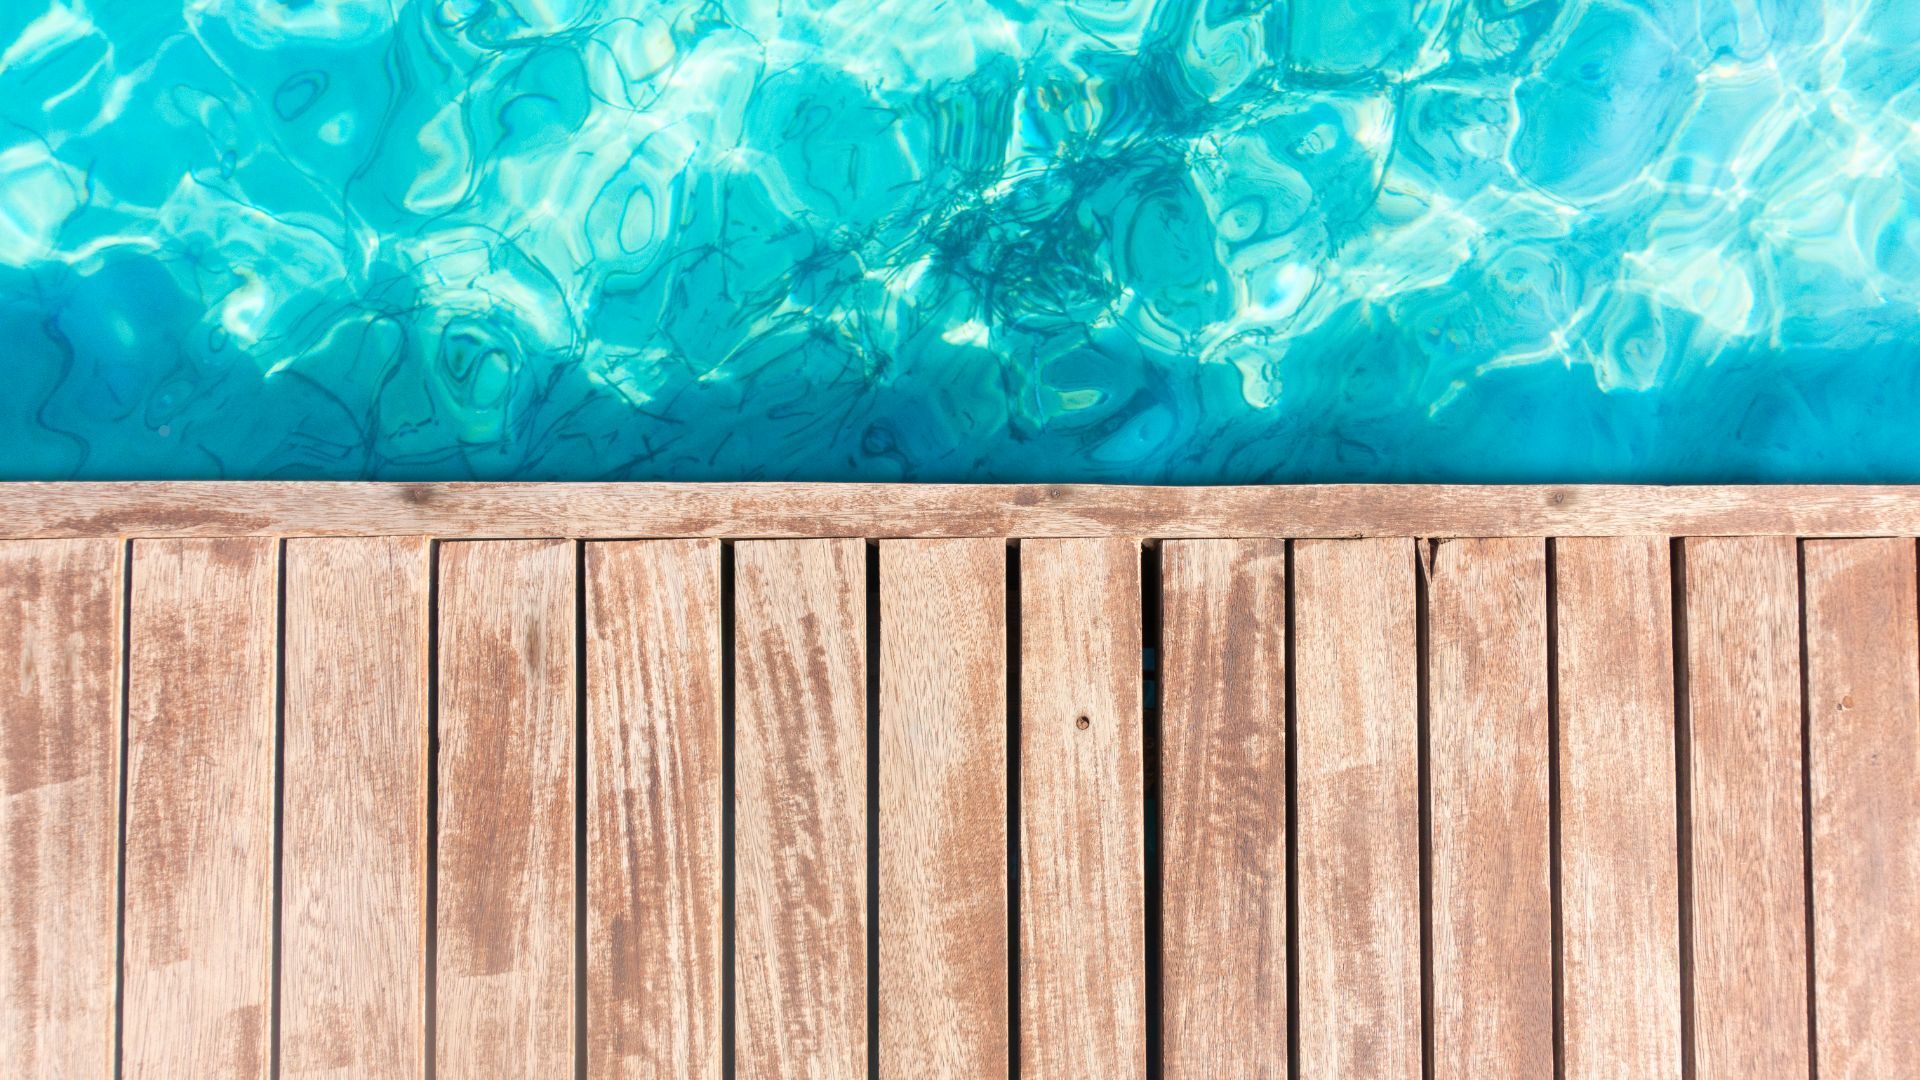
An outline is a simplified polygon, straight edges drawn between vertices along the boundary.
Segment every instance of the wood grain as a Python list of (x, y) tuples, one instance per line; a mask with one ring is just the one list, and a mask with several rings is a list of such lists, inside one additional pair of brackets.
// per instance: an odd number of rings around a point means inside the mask
[(1536, 539), (1480, 539), (1433, 543), (1423, 561), (1428, 587), (1428, 699), (1433, 1032), (1434, 1076), (1443, 1080), (1551, 1076), (1554, 1068), (1550, 803), (1545, 543)]
[(278, 542), (266, 539), (140, 541), (133, 548), (128, 704), (123, 1058), (127, 1076), (265, 1077), (270, 1061), (273, 836), (276, 705)]
[(736, 1066), (741, 1077), (850, 1077), (867, 1072), (866, 899), (866, 609), (864, 544), (857, 540), (741, 542), (736, 549), (735, 851), (736, 855)]
[(1792, 538), (1689, 539), (1684, 542), (1685, 646), (1688, 747), (1694, 1076), (1804, 1078), (1809, 1070), (1801, 744), (1802, 728), (1797, 551)]
[(1170, 541), (1163, 545), (1160, 703), (1162, 922), (1162, 1056), (1165, 1075), (1169, 1077), (1283, 1077), (1287, 1075), (1286, 551), (1284, 541), (1270, 540)]
[(1140, 557), (1137, 541), (1110, 539), (1027, 541), (1020, 550), (1019, 967), (1019, 1048), (1021, 1076), (1132, 1079), (1145, 1074), (1144, 782)]
[(281, 1074), (416, 1078), (424, 1072), (425, 897), (429, 546), (420, 538), (296, 539), (286, 541), (282, 865)]
[(885, 1076), (1006, 1078), (1009, 1060), (1006, 751), (1006, 548), (1000, 540), (883, 541), (880, 554), (879, 740), (879, 1067)]
[(587, 943), (587, 1074), (601, 1080), (679, 1077), (715, 1080), (721, 1076), (722, 740), (720, 543), (712, 540), (678, 540), (587, 544)]
[(1559, 781), (1564, 1068), (1566, 1078), (1678, 1076), (1681, 1066), (1672, 621), (1669, 544), (1657, 538), (1555, 540), (1555, 562), (1559, 735)]
[(441, 547), (439, 566), (438, 818), (436, 1059), (440, 1076), (557, 1077), (573, 1073), (574, 921), (575, 547), (565, 540), (454, 542)]
[(1812, 839), (1817, 1072), (1821, 1077), (1912, 1077), (1920, 1055), (1920, 890), (1920, 619), (1916, 619), (1916, 550), (1909, 539), (1806, 543), (1804, 555)]
[(1297, 541), (1294, 556), (1297, 866), (1298, 880), (1299, 1076), (1418, 1077), (1422, 1068), (1421, 972), (1415, 551), (1410, 540)]
[(1434, 537), (1667, 534), (1844, 536), (1920, 534), (1920, 486), (1316, 485), (1169, 487), (1086, 485), (989, 485), (748, 483), (369, 483), (221, 482), (21, 483), (0, 484), (0, 537), (295, 535), (435, 535), (443, 537), (768, 537), (1155, 536), (1164, 538), (1421, 536)]
[(8, 1073), (24, 1077), (109, 1076), (113, 1066), (119, 788), (122, 545), (111, 540), (0, 542), (0, 653), (8, 668), (0, 683), (0, 1055)]

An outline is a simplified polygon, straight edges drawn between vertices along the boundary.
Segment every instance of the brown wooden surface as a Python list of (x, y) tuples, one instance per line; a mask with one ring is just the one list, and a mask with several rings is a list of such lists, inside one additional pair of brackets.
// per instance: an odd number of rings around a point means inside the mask
[(1285, 542), (1273, 540), (1170, 541), (1163, 546), (1160, 693), (1162, 960), (1162, 1047), (1164, 1074), (1170, 1078), (1287, 1076), (1287, 1071), (1286, 572)]
[(752, 483), (514, 483), (141, 482), (0, 484), (0, 537), (295, 535), (433, 535), (443, 537), (802, 537), (1101, 536), (1170, 538), (1411, 536), (1436, 537), (1663, 534), (1843, 536), (1920, 534), (1920, 486), (1306, 485), (1200, 487)]
[(1020, 550), (1019, 951), (1019, 1048), (1021, 1076), (1044, 1078), (1134, 1078), (1145, 1074), (1145, 992), (1144, 801), (1140, 560), (1138, 543), (1127, 539), (1028, 540)]
[[(0, 535), (90, 508), (103, 539), (0, 541), (0, 1075), (261, 1076), (427, 1075), (702, 1076), (819, 1076), (898, 1075), (1167, 1076), (1904, 1076), (1920, 1050), (1920, 575), (1906, 514), (1917, 489), (1360, 488), (1188, 489), (750, 485), (159, 486), (0, 486)], [(322, 537), (364, 511), (370, 533), (747, 536), (730, 556), (717, 538), (448, 542), (396, 535)], [(1794, 540), (1839, 525), (1901, 538)], [(1639, 528), (1762, 536), (1620, 535)], [(1142, 581), (1140, 534), (1161, 542)]]
[(1812, 843), (1817, 1072), (1824, 1077), (1913, 1076), (1920, 1054), (1920, 857), (1920, 619), (1916, 615), (1916, 566), (1913, 540), (1807, 542), (1804, 557)]
[(439, 562), (437, 979), (436, 1056), (440, 1076), (561, 1077), (573, 1071), (574, 923), (575, 545), (563, 540), (458, 542), (442, 545)]
[(264, 1078), (270, 1062), (273, 836), (276, 709), (278, 542), (268, 539), (141, 541), (134, 546), (129, 634), (123, 1057), (126, 1076)]
[(587, 1068), (593, 1078), (679, 1077), (717, 1079), (721, 1074), (721, 852), (722, 768), (720, 544), (711, 540), (592, 543), (586, 546), (587, 791)]
[(1000, 540), (890, 540), (880, 544), (879, 751), (879, 1072), (888, 1077), (1007, 1077), (1009, 1056), (1006, 752), (1006, 549)]
[(753, 541), (736, 545), (735, 642), (736, 1066), (741, 1077), (836, 1077), (862, 1075), (867, 1071), (866, 900), (866, 604), (864, 544), (859, 540)]
[(1791, 537), (1689, 539), (1684, 543), (1685, 655), (1688, 748), (1694, 1076), (1792, 1078), (1808, 1074), (1801, 730), (1802, 726), (1797, 551)]
[(1294, 552), (1296, 849), (1299, 932), (1298, 987), (1299, 1075), (1418, 1078), (1422, 1069), (1421, 963), (1415, 553), (1410, 540), (1297, 541)]
[(428, 544), (419, 538), (293, 539), (286, 542), (281, 986), (282, 1076), (348, 1075), (413, 1080), (424, 1071), (428, 586)]
[(13, 1076), (111, 1076), (114, 1053), (121, 645), (122, 545), (109, 539), (65, 542), (0, 542), (0, 655), (6, 666), (0, 681), (0, 1061)]
[(1667, 540), (1651, 538), (1555, 540), (1558, 697), (1563, 1059), (1566, 1078), (1677, 1077), (1681, 1069), (1681, 1020), (1670, 556)]
[(1427, 550), (1429, 790), (1430, 794), (1433, 1075), (1442, 1080), (1552, 1076), (1554, 1063), (1545, 543), (1538, 539), (1490, 539), (1435, 543)]

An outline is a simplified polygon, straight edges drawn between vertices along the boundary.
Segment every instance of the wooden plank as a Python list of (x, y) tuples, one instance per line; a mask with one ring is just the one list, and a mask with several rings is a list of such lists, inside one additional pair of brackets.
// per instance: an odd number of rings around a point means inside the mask
[(0, 653), (8, 668), (0, 683), (0, 1057), (11, 1074), (22, 1076), (108, 1076), (113, 1063), (123, 545), (107, 540), (0, 543)]
[(1809, 1070), (1801, 744), (1802, 726), (1797, 552), (1792, 538), (1686, 539), (1684, 569), (1694, 1066), (1701, 1077), (1805, 1077)]
[(1416, 596), (1415, 555), (1412, 540), (1298, 541), (1294, 553), (1298, 971), (1299, 1076), (1419, 1077), (1422, 1063)]
[(1162, 606), (1160, 699), (1162, 922), (1162, 1055), (1166, 1077), (1287, 1076), (1287, 1056), (1286, 557), (1284, 541), (1272, 540), (1170, 541), (1162, 546)]
[(1920, 722), (1920, 621), (1916, 617), (1916, 563), (1912, 540), (1807, 542), (1804, 554), (1808, 695), (1817, 1073), (1829, 1077), (1910, 1076), (1920, 1055), (1920, 939)]
[(886, 541), (880, 545), (879, 744), (879, 1028), (880, 1073), (890, 1076), (1007, 1077), (1009, 1060), (1006, 751), (1006, 547), (1001, 540)]
[(1475, 539), (1431, 544), (1424, 564), (1428, 585), (1428, 695), (1433, 1045), (1435, 1078), (1551, 1077), (1554, 1067), (1550, 802), (1545, 543), (1541, 540)]
[(1113, 538), (1027, 541), (1020, 551), (1019, 988), (1020, 1067), (1022, 1076), (1130, 1078), (1145, 1074), (1144, 782), (1140, 560), (1138, 542)]
[(265, 1077), (270, 1059), (270, 1038), (278, 543), (267, 538), (141, 541), (133, 549), (129, 674), (123, 1055), (130, 1076)]
[(864, 544), (858, 540), (742, 542), (736, 549), (735, 851), (736, 855), (736, 1067), (741, 1077), (854, 1076), (867, 1072), (866, 897), (866, 610)]
[(282, 845), (281, 1074), (416, 1078), (424, 1071), (425, 896), (429, 545), (421, 538), (293, 539), (286, 542)]
[(1566, 1078), (1678, 1076), (1681, 1066), (1672, 623), (1669, 545), (1663, 538), (1569, 538), (1555, 541), (1555, 562), (1559, 736), (1559, 781), (1564, 1070)]
[(292, 535), (436, 535), (444, 538), (567, 536), (594, 539), (645, 535), (663, 538), (874, 537), (1264, 537), (1633, 535), (1637, 534), (1855, 536), (1920, 534), (1920, 487), (1905, 486), (1281, 485), (1204, 487), (751, 483), (366, 483), (224, 482), (16, 483), (0, 485), (0, 537)]
[(439, 567), (439, 731), (436, 1056), (439, 1076), (556, 1077), (573, 1073), (574, 911), (575, 548), (568, 540), (454, 542), (441, 547)]
[(708, 539), (588, 544), (587, 561), (588, 875), (587, 1067), (595, 1078), (680, 1076), (716, 1080), (721, 1076), (722, 742), (720, 543)]

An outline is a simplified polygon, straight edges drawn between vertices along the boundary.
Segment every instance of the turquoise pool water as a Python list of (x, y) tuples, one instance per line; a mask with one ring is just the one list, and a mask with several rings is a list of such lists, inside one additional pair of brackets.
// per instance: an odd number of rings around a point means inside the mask
[(3, 0), (0, 10), (0, 476), (19, 478), (298, 477), (1273, 481), (1336, 480), (1911, 480), (1920, 470), (1920, 1), (1882, 0)]

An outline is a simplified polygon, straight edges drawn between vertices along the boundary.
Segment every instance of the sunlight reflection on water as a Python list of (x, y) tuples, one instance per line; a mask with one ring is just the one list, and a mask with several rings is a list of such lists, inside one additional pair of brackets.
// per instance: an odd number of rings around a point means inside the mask
[(0, 397), (0, 476), (1057, 480), (1061, 481), (1920, 479), (1920, 4), (1883, 0), (466, 0), (372, 3), (358, 0), (23, 0), (0, 9), (0, 322), (11, 389)]

